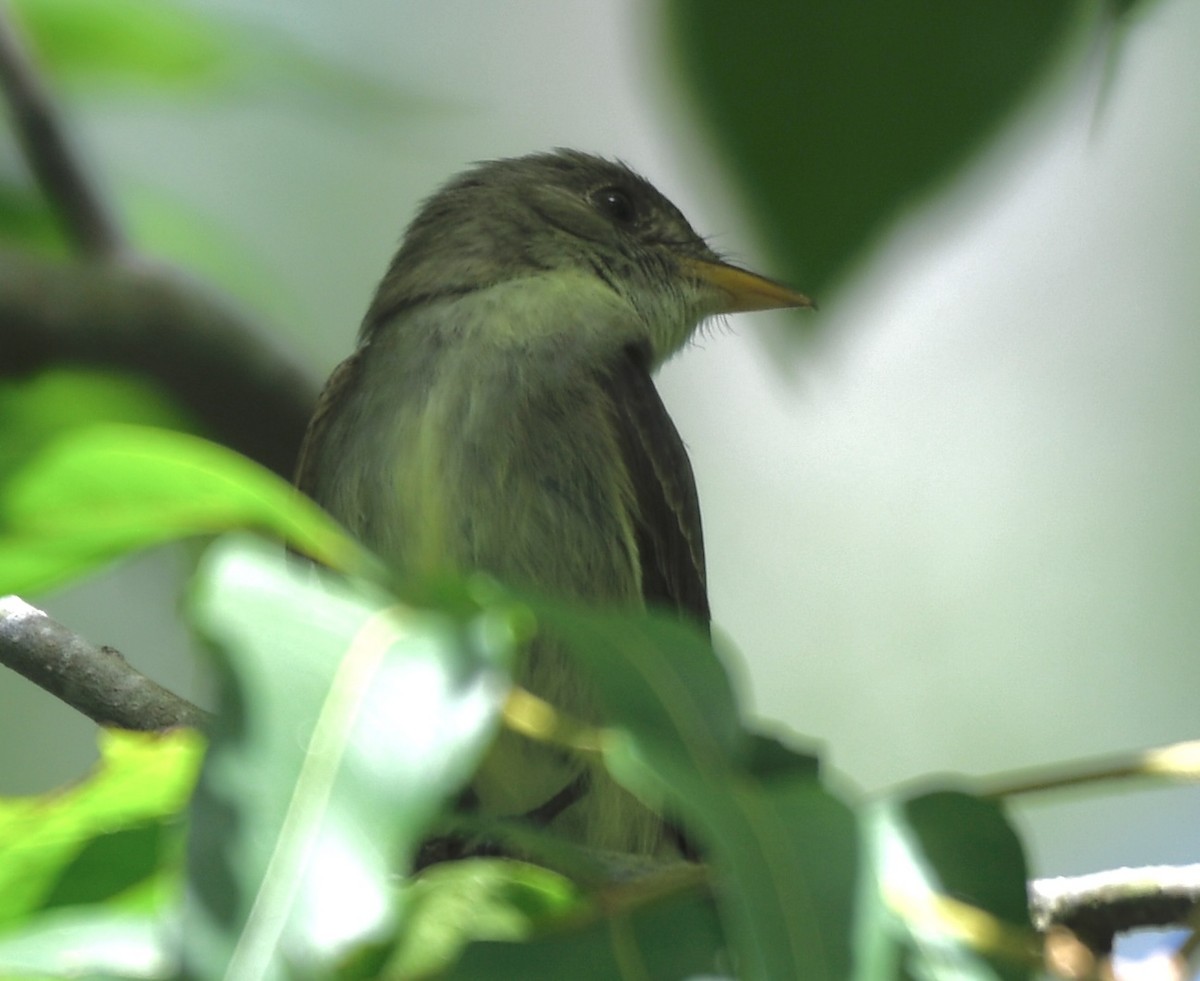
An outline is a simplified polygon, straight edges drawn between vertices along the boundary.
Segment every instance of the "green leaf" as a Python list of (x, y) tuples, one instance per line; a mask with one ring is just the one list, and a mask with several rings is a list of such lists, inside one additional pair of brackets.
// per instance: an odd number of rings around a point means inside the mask
[(162, 85), (208, 85), (226, 76), (230, 68), (229, 37), (216, 18), (203, 16), (183, 4), (154, 0), (106, 0), (101, 4), (86, 0), (18, 0), (12, 5), (43, 66), (61, 79), (86, 78), (94, 82), (103, 76), (133, 78)]
[(724, 668), (707, 638), (692, 625), (664, 615), (598, 611), (530, 598), (529, 603), (540, 624), (564, 642), (598, 688), (606, 710), (607, 723), (617, 729), (632, 729), (645, 738), (661, 741), (664, 751), (677, 751), (700, 760), (711, 759), (726, 761), (740, 757), (749, 747), (741, 724), (736, 697)]
[[(520, 944), (495, 940), (473, 944), (444, 976), (452, 981), (557, 981), (566, 977), (576, 981), (608, 981), (628, 978), (680, 981), (702, 977), (716, 981), (721, 975), (717, 966), (721, 958), (722, 936), (711, 899), (691, 892), (664, 899), (622, 914), (594, 919), (572, 930), (548, 929)], [(786, 975), (808, 979), (812, 974)]]
[(522, 862), (495, 858), (474, 858), (432, 866), (404, 886), (403, 896), (406, 915), (406, 926), (388, 960), (387, 977), (415, 977), (444, 970), (457, 960), (469, 942), (485, 940), (517, 942), (527, 940), (557, 921), (586, 911), (588, 905), (576, 886), (558, 873)]
[(111, 831), (91, 838), (63, 871), (42, 904), (46, 908), (102, 903), (131, 889), (149, 879), (162, 868), (178, 839), (177, 830), (156, 822)]
[[(878, 969), (889, 962), (895, 972), (905, 968), (917, 977), (950, 975), (970, 981), (1013, 981), (1034, 977), (1038, 961), (1028, 912), (1027, 871), (1021, 842), (997, 803), (945, 789), (904, 799), (882, 801), (873, 807), (869, 820), (871, 877), (876, 898), (861, 939), (863, 960)], [(879, 977), (898, 976), (877, 971)]]
[(323, 54), (315, 52), (287, 34), (240, 16), (222, 16), (191, 3), (165, 0), (13, 0), (15, 11), (37, 54), (39, 62), (63, 85), (87, 97), (120, 86), (148, 92), (263, 92), (270, 83), (286, 92), (302, 93), (310, 100), (324, 100), (340, 109), (422, 110), (434, 105), (431, 99), (404, 96), (353, 67), (345, 67)]
[(564, 640), (598, 686), (606, 711), (605, 765), (634, 793), (682, 821), (686, 833), (696, 836), (717, 880), (714, 890), (740, 978), (755, 979), (793, 977), (842, 979), (850, 972), (851, 929), (857, 874), (858, 831), (852, 811), (816, 782), (813, 757), (792, 751), (779, 741), (742, 730), (729, 681), (708, 641), (691, 627), (663, 617), (596, 613), (535, 601), (530, 603), (542, 625)]
[(56, 217), (43, 199), (25, 187), (21, 187), (0, 178), (0, 238), (7, 246), (17, 247), (41, 254), (62, 255), (66, 253), (65, 244)]
[(1149, 8), (1156, 4), (1158, 0), (1107, 0), (1107, 14), (1114, 21), (1128, 20), (1134, 16), (1145, 16)]
[(217, 649), (220, 703), (215, 732), (195, 801), (188, 859), (188, 919), (184, 942), (186, 964), (195, 977), (283, 978), (287, 963), (303, 963), (314, 971), (395, 928), (391, 881), (408, 863), (448, 798), (464, 786), (495, 731), (506, 689), (513, 634), (509, 613), (495, 608), (460, 618), (402, 606), (369, 586), (341, 581), (258, 542), (237, 538), (218, 542), (203, 561), (190, 610), (197, 627)]
[(0, 489), (0, 593), (38, 591), (62, 584), (126, 553), (179, 538), (250, 527), (274, 534), (331, 567), (362, 572), (373, 571), (375, 563), (329, 516), (280, 478), (234, 452), (194, 436), (137, 426), (105, 425), (71, 431), (48, 445)]
[(507, 859), (470, 859), (429, 868), (404, 888), (409, 926), (382, 973), (386, 978), (441, 977), (456, 979), (598, 979), (644, 977), (665, 980), (713, 976), (724, 945), (712, 900), (697, 887), (704, 877), (697, 867), (664, 871), (661, 881), (650, 878), (607, 886), (599, 895), (585, 895), (567, 879), (546, 869)]
[(672, 0), (667, 5), (684, 79), (756, 222), (781, 264), (778, 274), (821, 300), (901, 213), (967, 162), (1012, 114), (1079, 33), (1090, 5), (1079, 0), (1008, 0), (1002, 3), (965, 3), (955, 0), (908, 4), (884, 0), (804, 0), (733, 4), (720, 0)]
[[(0, 799), (0, 927), (26, 918), (34, 911), (51, 906), (107, 900), (155, 877), (161, 868), (171, 840), (180, 833), (176, 823), (192, 789), (202, 753), (202, 740), (195, 732), (180, 730), (159, 735), (113, 731), (102, 732), (100, 764), (86, 781), (69, 789), (33, 797)], [(113, 858), (120, 854), (121, 863), (96, 862), (104, 855)]]
[(940, 891), (983, 909), (1012, 925), (1030, 928), (1027, 886), (1028, 873), (1022, 844), (999, 803), (956, 791), (942, 790), (923, 794), (903, 801), (903, 816), (917, 846), (935, 875)]
[(5, 433), (0, 448), (0, 481), (5, 480), (55, 438), (71, 430), (104, 422), (137, 424), (185, 430), (186, 422), (174, 404), (153, 386), (139, 379), (114, 373), (70, 368), (54, 368), (24, 379), (0, 382), (0, 432)]

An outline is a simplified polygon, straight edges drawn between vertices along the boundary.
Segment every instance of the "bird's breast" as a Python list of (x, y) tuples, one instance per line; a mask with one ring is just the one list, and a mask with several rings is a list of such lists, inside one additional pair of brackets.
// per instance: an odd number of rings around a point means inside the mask
[(589, 601), (641, 602), (641, 582), (632, 522), (635, 504), (614, 431), (611, 407), (593, 372), (563, 365), (535, 365), (520, 357), (493, 358), (482, 364), (470, 351), (444, 350), (428, 376), (413, 383), (407, 396), (366, 412), (377, 420), (358, 437), (368, 441), (354, 457), (376, 460), (360, 484), (361, 503), (356, 512), (374, 518), (360, 534), (396, 567), (418, 573), (483, 570), (510, 584)]

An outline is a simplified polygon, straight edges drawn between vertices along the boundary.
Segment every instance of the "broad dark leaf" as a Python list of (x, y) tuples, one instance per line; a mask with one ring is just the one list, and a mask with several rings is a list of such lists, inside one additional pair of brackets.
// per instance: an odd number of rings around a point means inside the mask
[(717, 0), (672, 0), (666, 6), (685, 81), (716, 145), (731, 166), (729, 172), (778, 259), (777, 274), (821, 300), (900, 213), (945, 180), (985, 143), (1042, 79), (1084, 18), (1082, 0), (1008, 0), (1002, 3), (963, 3), (953, 0), (908, 4), (882, 0), (773, 0), (737, 5)]
[(907, 798), (882, 801), (873, 808), (868, 823), (871, 833), (870, 863), (874, 892), (864, 925), (859, 959), (882, 978), (908, 976), (952, 976), (969, 981), (1022, 981), (1034, 976), (1037, 960), (1028, 913), (1027, 871), (1021, 842), (998, 804), (956, 791), (941, 790)]

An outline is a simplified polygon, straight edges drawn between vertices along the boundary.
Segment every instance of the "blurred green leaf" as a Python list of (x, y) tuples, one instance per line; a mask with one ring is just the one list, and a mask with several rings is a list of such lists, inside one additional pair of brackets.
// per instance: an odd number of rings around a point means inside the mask
[(691, 756), (699, 762), (714, 758), (723, 762), (740, 758), (750, 747), (742, 727), (737, 700), (726, 671), (708, 640), (695, 626), (665, 615), (605, 612), (530, 598), (529, 603), (541, 627), (566, 643), (598, 688), (606, 709), (606, 723), (615, 729), (635, 731), (646, 738), (660, 740), (665, 750)]
[(391, 952), (385, 973), (389, 977), (415, 977), (446, 969), (458, 959), (464, 947), (472, 941), (487, 940), (525, 941), (549, 924), (587, 910), (587, 902), (573, 883), (555, 872), (522, 862), (499, 858), (473, 858), (432, 866), (402, 887), (406, 924), (395, 949)]
[[(874, 884), (874, 907), (863, 926), (862, 957), (882, 977), (898, 977), (902, 969), (917, 977), (953, 976), (968, 981), (1017, 981), (1034, 977), (1037, 960), (1028, 910), (1027, 871), (1021, 842), (998, 804), (960, 792), (942, 790), (908, 798), (881, 801), (872, 808), (869, 817), (871, 878)], [(881, 966), (890, 962), (894, 973), (883, 973)]]
[[(571, 930), (548, 929), (552, 924), (543, 924), (543, 931), (520, 944), (495, 940), (471, 944), (460, 961), (443, 976), (454, 981), (557, 981), (566, 977), (576, 981), (609, 981), (616, 978), (637, 978), (672, 981), (702, 977), (716, 981), (723, 940), (711, 898), (689, 891), (620, 914), (591, 920)], [(787, 977), (815, 977), (804, 973)], [(739, 978), (752, 977), (739, 971)]]
[(513, 634), (508, 612), (491, 609), (464, 619), (408, 608), (368, 586), (342, 581), (261, 543), (240, 537), (221, 541), (209, 551), (199, 571), (191, 608), (192, 620), (216, 648), (220, 702), (215, 732), (196, 796), (188, 860), (188, 926), (184, 936), (185, 960), (194, 977), (285, 977), (287, 963), (303, 963), (313, 971), (394, 927), (393, 878), (403, 871), (448, 797), (463, 787), (495, 731), (507, 686)]
[(326, 513), (278, 477), (232, 451), (191, 435), (135, 426), (103, 425), (70, 431), (41, 450), (0, 489), (0, 593), (43, 590), (64, 583), (129, 552), (179, 538), (249, 527), (276, 534), (301, 551), (335, 568), (365, 572), (374, 568), (374, 560), (346, 535)]
[(122, 828), (99, 835), (89, 840), (64, 870), (42, 903), (45, 909), (105, 902), (150, 879), (162, 868), (169, 855), (179, 855), (174, 846), (180, 843), (179, 829), (156, 822)]
[(171, 945), (171, 930), (163, 915), (133, 912), (105, 906), (58, 910), (40, 915), (17, 928), (0, 933), (0, 978), (8, 981), (44, 981), (48, 978), (75, 979), (85, 978), (89, 981), (116, 981), (175, 977)]
[(851, 810), (816, 782), (814, 759), (764, 735), (748, 735), (741, 727), (734, 696), (722, 666), (707, 640), (692, 627), (661, 616), (634, 617), (584, 611), (536, 601), (530, 603), (538, 618), (583, 663), (602, 694), (610, 737), (605, 748), (605, 763), (620, 781), (652, 805), (681, 820), (687, 833), (696, 836), (717, 880), (714, 890), (740, 976), (749, 979), (792, 977), (842, 979), (850, 972), (851, 928), (857, 872), (858, 830)]
[(121, 199), (134, 239), (145, 252), (217, 283), (248, 304), (277, 322), (302, 319), (304, 314), (285, 282), (244, 240), (230, 231), (226, 225), (201, 213), (176, 195), (140, 185), (122, 189)]
[(1121, 20), (1126, 20), (1136, 13), (1137, 16), (1145, 15), (1148, 9), (1156, 4), (1159, 0), (1108, 0), (1109, 15), (1114, 21)]
[(119, 0), (14, 0), (12, 6), (23, 29), (27, 32), (43, 66), (61, 79), (86, 78), (94, 82), (103, 77), (132, 78), (161, 85), (206, 86), (227, 77), (230, 70), (230, 33), (217, 19), (202, 15), (185, 5), (164, 0)]
[(1027, 887), (1027, 871), (1023, 846), (999, 803), (956, 791), (940, 790), (919, 795), (903, 802), (904, 819), (929, 867), (936, 875), (940, 891), (985, 910), (1012, 925), (1030, 929)]
[(943, 0), (914, 5), (882, 0), (776, 0), (736, 5), (718, 0), (672, 0), (666, 4), (684, 78), (757, 223), (781, 264), (779, 274), (821, 300), (864, 256), (876, 237), (904, 210), (960, 169), (1026, 98), (1079, 32), (1090, 5), (1079, 0), (1009, 0), (1003, 3), (971, 3)]
[(404, 95), (352, 67), (344, 66), (277, 30), (241, 17), (223, 15), (177, 0), (15, 0), (12, 5), (42, 64), (60, 83), (87, 97), (120, 86), (150, 93), (264, 91), (273, 86), (286, 93), (302, 93), (309, 99), (323, 100), (341, 109), (422, 110), (433, 106), (432, 100)]
[(11, 247), (17, 247), (41, 254), (65, 255), (67, 250), (56, 217), (41, 197), (30, 190), (0, 179), (0, 242)]
[(41, 448), (68, 431), (102, 422), (139, 424), (174, 429), (187, 429), (187, 424), (175, 405), (154, 387), (137, 378), (112, 373), (71, 368), (55, 368), (24, 379), (0, 382), (0, 431), (5, 435), (0, 444), (0, 483), (6, 479)]
[[(0, 925), (9, 925), (44, 907), (109, 899), (156, 875), (169, 838), (182, 834), (176, 824), (193, 787), (204, 743), (197, 733), (180, 730), (157, 735), (115, 731), (101, 732), (101, 762), (85, 782), (65, 790), (32, 797), (0, 799)], [(106, 851), (111, 858), (116, 844), (127, 861), (108, 865), (93, 860)]]

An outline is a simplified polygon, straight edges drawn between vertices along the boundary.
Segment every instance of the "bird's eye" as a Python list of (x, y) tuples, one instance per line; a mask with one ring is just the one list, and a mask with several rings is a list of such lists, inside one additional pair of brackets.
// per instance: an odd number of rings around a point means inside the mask
[(600, 212), (617, 223), (623, 225), (629, 225), (633, 224), (637, 216), (636, 208), (629, 194), (619, 187), (606, 187), (593, 194), (593, 203)]

